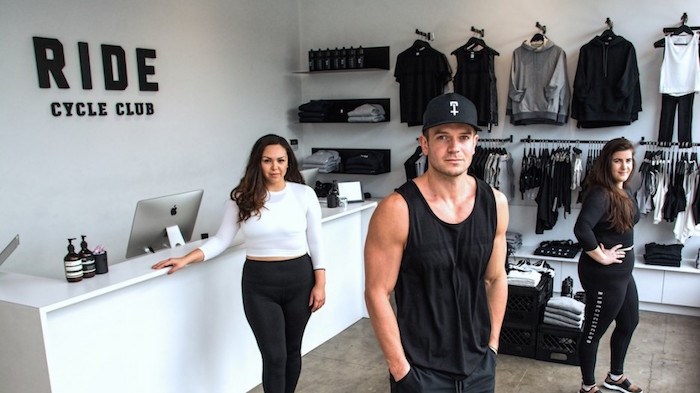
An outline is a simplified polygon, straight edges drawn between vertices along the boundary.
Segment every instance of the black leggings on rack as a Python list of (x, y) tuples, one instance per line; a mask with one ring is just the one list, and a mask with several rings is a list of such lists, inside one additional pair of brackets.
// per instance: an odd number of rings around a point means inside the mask
[(614, 320), (615, 328), (611, 336), (610, 343), (611, 358), (609, 371), (613, 374), (623, 374), (625, 357), (634, 331), (639, 321), (639, 307), (638, 294), (635, 281), (631, 273), (619, 272), (613, 272), (602, 274), (601, 269), (591, 269), (579, 263), (579, 277), (586, 294), (585, 320), (581, 337), (578, 344), (583, 381), (588, 386), (596, 383), (594, 373), (599, 341)]
[(310, 257), (307, 255), (290, 260), (270, 262), (246, 260), (243, 268), (242, 285), (243, 302), (245, 314), (254, 334), (262, 356), (263, 366), (263, 388), (266, 393), (291, 393), (295, 390), (301, 371), (301, 346), (303, 333), (311, 314), (309, 303), (310, 293), (315, 281)]
[(694, 92), (683, 96), (673, 96), (666, 94), (662, 94), (662, 104), (658, 140), (661, 142), (671, 142), (674, 134), (674, 125), (676, 114), (678, 118), (678, 142), (692, 142), (692, 125)]

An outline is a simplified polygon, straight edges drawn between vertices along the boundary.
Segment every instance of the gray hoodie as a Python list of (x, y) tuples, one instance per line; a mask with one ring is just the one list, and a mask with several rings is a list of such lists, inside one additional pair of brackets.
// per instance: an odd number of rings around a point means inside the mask
[(570, 93), (565, 52), (551, 41), (547, 39), (541, 47), (533, 47), (526, 41), (513, 52), (506, 114), (510, 116), (511, 123), (515, 125), (540, 124), (551, 124), (562, 125), (568, 122)]

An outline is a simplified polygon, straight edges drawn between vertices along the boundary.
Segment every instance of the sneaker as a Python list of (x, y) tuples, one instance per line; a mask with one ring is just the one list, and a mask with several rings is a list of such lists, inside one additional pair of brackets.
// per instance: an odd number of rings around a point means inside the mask
[(595, 385), (588, 390), (586, 390), (582, 387), (580, 388), (579, 393), (596, 393), (600, 392), (600, 389)]
[(606, 388), (619, 391), (625, 393), (643, 393), (643, 389), (631, 383), (627, 377), (623, 375), (618, 381), (614, 381), (608, 374), (603, 384)]

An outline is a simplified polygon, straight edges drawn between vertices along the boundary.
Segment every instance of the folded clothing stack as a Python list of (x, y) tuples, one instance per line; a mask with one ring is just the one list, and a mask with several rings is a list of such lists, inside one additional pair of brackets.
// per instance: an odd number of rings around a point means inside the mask
[(348, 115), (348, 122), (380, 122), (385, 120), (385, 110), (381, 105), (377, 104), (364, 104), (347, 113)]
[(579, 244), (574, 242), (571, 240), (552, 240), (541, 242), (534, 252), (535, 255), (548, 256), (566, 258), (575, 258), (581, 248)]
[(338, 169), (339, 169), (341, 160), (338, 152), (334, 150), (319, 150), (314, 153), (303, 160), (302, 168), (305, 169), (318, 168), (320, 173), (330, 173)]
[(544, 261), (540, 260), (532, 262), (530, 260), (524, 259), (508, 265), (507, 281), (509, 285), (524, 287), (536, 287), (542, 279), (542, 275), (546, 274), (553, 278), (554, 276), (554, 270)]
[(524, 287), (536, 287), (539, 283), (541, 281), (542, 275), (541, 273), (534, 271), (524, 271), (513, 269), (507, 274), (507, 279), (508, 285), (512, 285)]
[(645, 250), (644, 259), (646, 264), (655, 265), (674, 267), (681, 267), (681, 253), (683, 246), (682, 244), (672, 244), (668, 245), (653, 243), (645, 244)]
[(520, 249), (522, 245), (522, 234), (517, 232), (511, 231), (507, 231), (506, 236), (507, 245), (509, 253), (512, 253)]
[(359, 152), (360, 153), (345, 158), (344, 167), (344, 173), (365, 174), (377, 174), (385, 172), (384, 163), (384, 154), (378, 151), (367, 150)]
[(313, 100), (298, 107), (299, 111), (298, 115), (300, 122), (322, 122), (327, 121), (332, 107), (329, 102), (322, 100)]
[(549, 299), (545, 308), (543, 323), (546, 324), (570, 328), (581, 329), (583, 325), (585, 304), (572, 298), (565, 296), (557, 296)]

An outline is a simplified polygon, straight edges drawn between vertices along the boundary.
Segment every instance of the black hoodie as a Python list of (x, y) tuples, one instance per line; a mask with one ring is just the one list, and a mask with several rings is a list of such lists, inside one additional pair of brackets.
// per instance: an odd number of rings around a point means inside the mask
[(635, 49), (631, 42), (618, 35), (614, 35), (607, 38), (595, 37), (581, 48), (574, 83), (571, 117), (578, 120), (577, 127), (582, 128), (594, 128), (629, 125), (638, 118), (638, 114), (641, 110), (641, 93), (639, 81), (639, 73)]

